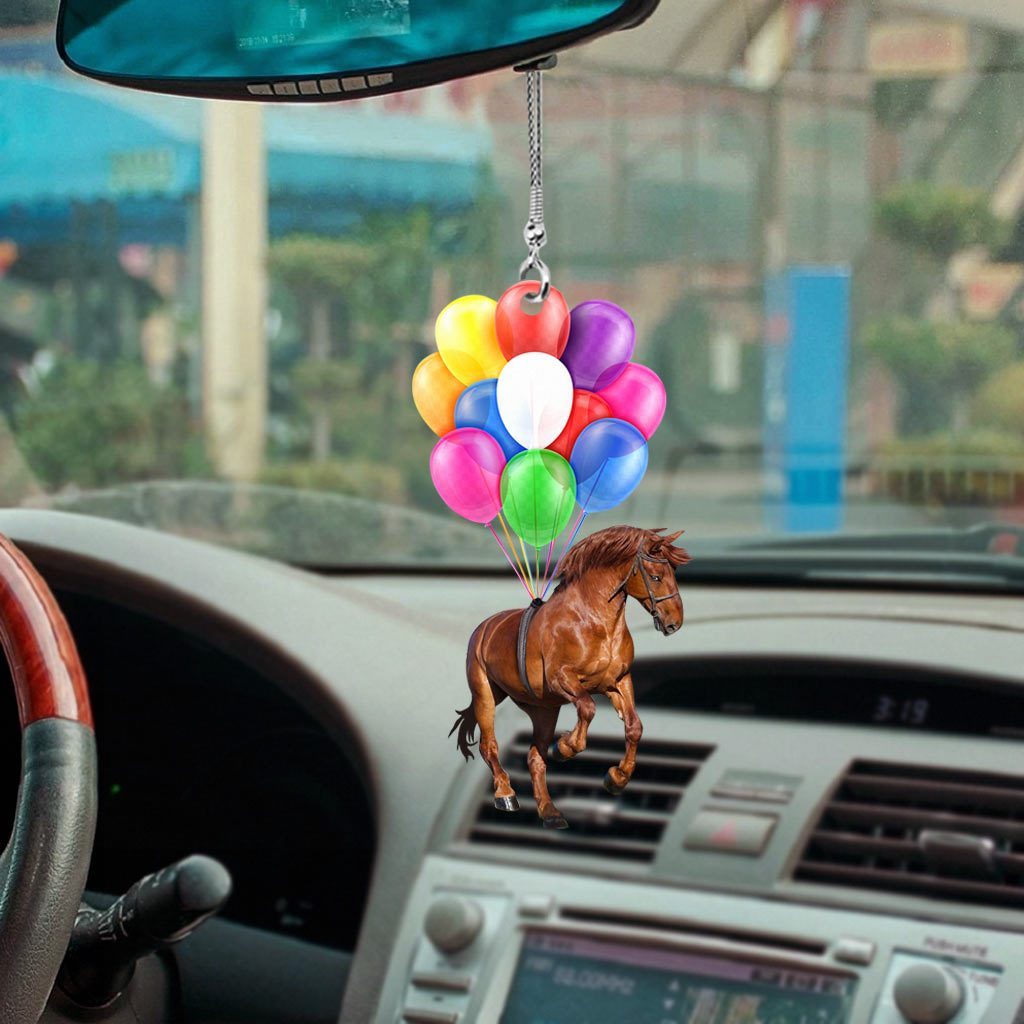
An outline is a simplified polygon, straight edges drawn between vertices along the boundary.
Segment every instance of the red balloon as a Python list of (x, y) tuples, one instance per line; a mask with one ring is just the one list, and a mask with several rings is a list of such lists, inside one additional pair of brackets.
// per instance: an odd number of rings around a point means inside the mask
[(502, 352), (508, 361), (526, 352), (541, 352), (559, 358), (566, 347), (570, 328), (570, 314), (563, 295), (553, 286), (543, 304), (536, 306), (526, 303), (527, 313), (523, 308), (523, 299), (528, 294), (536, 294), (538, 282), (527, 280), (514, 285), (505, 292), (497, 304), (495, 323), (498, 342)]
[(597, 394), (577, 388), (574, 392), (572, 407), (569, 419), (561, 434), (549, 445), (549, 449), (569, 460), (576, 441), (581, 432), (594, 421), (611, 417), (611, 409), (607, 402)]

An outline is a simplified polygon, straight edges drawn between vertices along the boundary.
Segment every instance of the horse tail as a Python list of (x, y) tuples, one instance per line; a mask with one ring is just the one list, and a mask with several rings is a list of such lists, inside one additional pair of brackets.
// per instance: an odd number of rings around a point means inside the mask
[(473, 701), (464, 709), (455, 711), (458, 716), (449, 733), (449, 737), (457, 731), (457, 746), (467, 762), (474, 757), (470, 747), (476, 744), (475, 737), (478, 723)]
[(467, 651), (466, 672), (471, 698), (469, 705), (463, 710), (456, 709), (457, 718), (449, 733), (449, 737), (456, 733), (457, 746), (467, 762), (475, 757), (470, 748), (476, 744), (476, 734), (479, 725), (475, 706), (479, 691), (489, 685), (480, 660), (480, 651), (488, 619), (476, 628), (470, 638)]

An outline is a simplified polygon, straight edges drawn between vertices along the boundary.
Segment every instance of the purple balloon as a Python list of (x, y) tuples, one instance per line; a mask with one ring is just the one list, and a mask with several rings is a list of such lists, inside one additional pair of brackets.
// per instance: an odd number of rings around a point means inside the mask
[(569, 337), (561, 358), (571, 374), (574, 388), (597, 392), (615, 382), (630, 362), (635, 347), (635, 327), (629, 315), (619, 305), (603, 300), (589, 300), (578, 305), (571, 311)]

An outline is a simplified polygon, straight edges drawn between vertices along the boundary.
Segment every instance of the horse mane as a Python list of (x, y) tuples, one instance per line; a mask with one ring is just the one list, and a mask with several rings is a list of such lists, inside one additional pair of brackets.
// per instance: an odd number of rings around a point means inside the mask
[(676, 546), (672, 543), (679, 534), (668, 537), (661, 536), (666, 528), (648, 529), (621, 525), (606, 528), (592, 534), (573, 545), (563, 560), (559, 572), (562, 586), (576, 582), (588, 569), (612, 567), (631, 561), (640, 550), (666, 558), (673, 567), (686, 564), (691, 559), (685, 549)]

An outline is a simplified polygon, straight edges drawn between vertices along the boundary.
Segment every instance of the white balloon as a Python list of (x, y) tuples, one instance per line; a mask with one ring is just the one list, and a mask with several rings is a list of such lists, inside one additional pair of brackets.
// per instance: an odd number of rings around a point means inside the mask
[(497, 382), (496, 397), (499, 414), (507, 430), (518, 443), (529, 449), (545, 448), (559, 436), (568, 421), (572, 409), (573, 387), (570, 372), (560, 360), (547, 353), (528, 352), (512, 358), (501, 371)]

